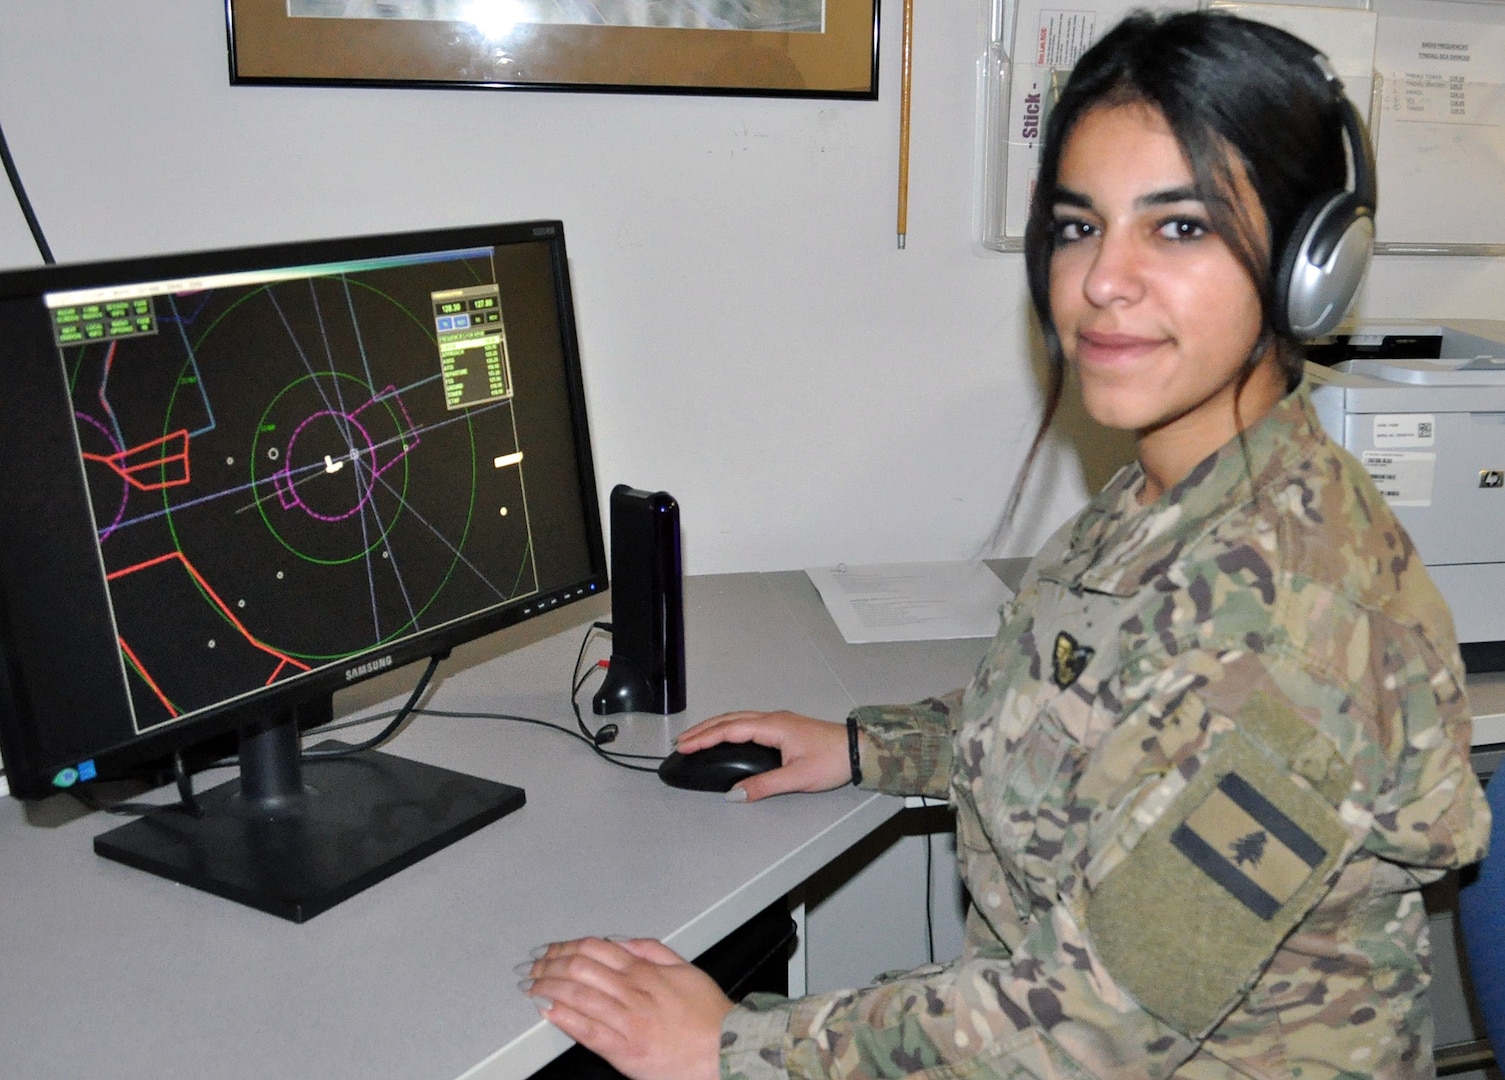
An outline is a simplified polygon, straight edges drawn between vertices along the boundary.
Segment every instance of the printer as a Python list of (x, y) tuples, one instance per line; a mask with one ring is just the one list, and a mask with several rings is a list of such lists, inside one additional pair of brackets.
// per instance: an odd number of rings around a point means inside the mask
[(1354, 332), (1323, 340), (1310, 347), (1307, 374), (1316, 410), (1329, 435), (1359, 459), (1412, 538), (1426, 566), (1452, 610), (1466, 666), (1472, 672), (1505, 670), (1505, 321), (1458, 320), (1439, 324), (1412, 322), (1360, 324)]

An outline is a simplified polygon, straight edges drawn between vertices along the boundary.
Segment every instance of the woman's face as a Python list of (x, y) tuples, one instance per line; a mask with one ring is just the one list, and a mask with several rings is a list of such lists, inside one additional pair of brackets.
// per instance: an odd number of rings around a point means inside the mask
[[(1241, 395), (1238, 379), (1261, 331), (1262, 309), (1258, 292), (1246, 269), (1212, 227), (1208, 209), (1196, 194), (1194, 177), (1180, 145), (1157, 109), (1141, 104), (1094, 107), (1078, 120), (1063, 149), (1053, 210), (1056, 243), (1050, 266), (1050, 307), (1066, 359), (1078, 375), (1087, 412), (1104, 426), (1136, 433), (1147, 472), (1156, 452), (1173, 454), (1164, 479), (1167, 486), (1230, 439), (1261, 416), (1284, 394), (1283, 381), (1270, 349)], [(1241, 170), (1235, 168), (1235, 197), (1246, 204), (1237, 211), (1263, 234), (1264, 215)]]

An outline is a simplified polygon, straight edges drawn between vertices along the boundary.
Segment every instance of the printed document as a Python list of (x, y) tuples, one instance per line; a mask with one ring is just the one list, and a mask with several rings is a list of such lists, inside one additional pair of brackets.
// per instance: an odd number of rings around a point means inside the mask
[(805, 571), (848, 644), (991, 637), (999, 630), (999, 609), (1013, 594), (986, 564), (977, 562), (933, 562), (813, 568)]

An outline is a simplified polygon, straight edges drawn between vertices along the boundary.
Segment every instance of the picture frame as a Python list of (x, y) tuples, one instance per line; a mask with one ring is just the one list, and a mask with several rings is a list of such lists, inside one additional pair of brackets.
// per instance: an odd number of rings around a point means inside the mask
[(225, 0), (231, 83), (550, 90), (877, 99), (879, 0)]

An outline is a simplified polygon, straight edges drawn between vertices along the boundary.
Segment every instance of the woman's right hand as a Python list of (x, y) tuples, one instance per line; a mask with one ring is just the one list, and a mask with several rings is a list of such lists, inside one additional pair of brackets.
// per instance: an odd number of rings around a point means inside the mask
[(732, 801), (738, 801), (737, 791), (742, 791), (749, 802), (788, 792), (815, 792), (836, 789), (852, 781), (846, 726), (788, 712), (737, 711), (714, 717), (689, 728), (676, 740), (676, 749), (685, 755), (724, 742), (753, 742), (781, 750), (782, 766), (738, 783), (727, 796)]

